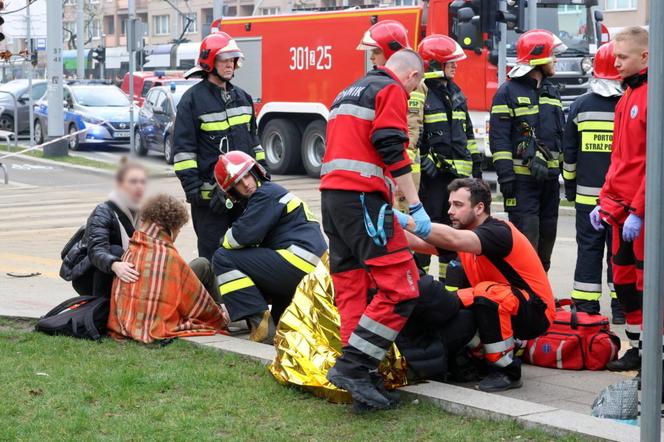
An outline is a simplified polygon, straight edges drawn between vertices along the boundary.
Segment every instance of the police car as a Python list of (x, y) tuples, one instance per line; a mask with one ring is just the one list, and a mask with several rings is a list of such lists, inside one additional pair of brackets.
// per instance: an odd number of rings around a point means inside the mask
[[(71, 135), (68, 139), (69, 149), (76, 150), (86, 144), (123, 143), (128, 142), (130, 137), (129, 110), (130, 101), (126, 95), (116, 86), (110, 84), (92, 81), (73, 81), (66, 84), (63, 89), (64, 125), (64, 133)], [(48, 120), (48, 102), (46, 97), (35, 104), (34, 130), (36, 143), (42, 144), (47, 134)]]

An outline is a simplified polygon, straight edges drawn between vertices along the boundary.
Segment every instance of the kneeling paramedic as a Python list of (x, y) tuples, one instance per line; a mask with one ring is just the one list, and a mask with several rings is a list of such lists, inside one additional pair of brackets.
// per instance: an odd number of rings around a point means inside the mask
[(403, 231), (395, 220), (391, 206), (394, 181), (410, 203), (410, 210), (417, 224), (416, 232), (424, 236), (429, 233), (431, 222), (418, 198), (411, 175), (411, 162), (405, 150), (408, 142), (407, 106), (408, 95), (422, 79), (423, 69), (421, 58), (413, 50), (403, 49), (392, 55), (384, 67), (375, 69), (339, 93), (331, 107), (327, 131), (327, 144), (321, 172), (321, 193), (323, 225), (330, 242), (330, 266), (335, 288), (335, 300), (341, 319), (342, 354), (327, 376), (331, 383), (350, 392), (354, 400), (370, 407), (381, 409), (391, 406), (389, 399), (379, 392), (381, 379), (374, 373), (413, 310), (418, 294), (418, 272)]
[[(220, 156), (214, 172), (218, 185), (235, 203), (245, 199), (246, 208), (242, 215), (235, 220), (224, 236), (222, 246), (214, 254), (213, 265), (222, 299), (232, 321), (247, 319), (251, 329), (251, 340), (270, 344), (274, 336), (275, 326), (284, 310), (292, 300), (296, 287), (304, 276), (314, 269), (327, 249), (319, 224), (305, 203), (282, 186), (269, 181), (265, 170), (254, 158), (240, 151), (234, 151)], [(268, 307), (268, 299), (273, 303), (271, 313)]]
[[(423, 240), (408, 232), (409, 245), (415, 250), (422, 253), (437, 254), (439, 249), (457, 251), (471, 287), (459, 290), (458, 295), (464, 306), (473, 310), (487, 361), (492, 367), (492, 371), (479, 385), (479, 390), (492, 392), (521, 387), (521, 360), (513, 358), (514, 339), (532, 339), (545, 333), (554, 319), (555, 303), (551, 287), (537, 253), (526, 237), (511, 223), (490, 217), (491, 193), (489, 186), (482, 180), (471, 178), (456, 179), (449, 185), (450, 199), (449, 213), (453, 227), (441, 224), (433, 224), (431, 234)], [(410, 230), (415, 229), (412, 219), (405, 215), (398, 215), (400, 223)]]

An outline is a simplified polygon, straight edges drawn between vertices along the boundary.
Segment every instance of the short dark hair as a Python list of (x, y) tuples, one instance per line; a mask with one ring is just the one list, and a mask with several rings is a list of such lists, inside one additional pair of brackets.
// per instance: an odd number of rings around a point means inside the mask
[(448, 190), (450, 193), (463, 188), (467, 189), (470, 193), (471, 206), (474, 207), (481, 202), (484, 204), (484, 212), (490, 216), (492, 198), (490, 186), (486, 182), (481, 179), (473, 178), (457, 178), (448, 185)]

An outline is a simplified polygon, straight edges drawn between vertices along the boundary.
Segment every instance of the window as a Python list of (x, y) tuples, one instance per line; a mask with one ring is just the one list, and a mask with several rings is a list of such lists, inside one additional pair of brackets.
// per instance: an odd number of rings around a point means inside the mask
[(395, 6), (410, 6), (417, 5), (417, 0), (395, 0)]
[(159, 15), (157, 16), (153, 16), (153, 35), (166, 35), (170, 33), (169, 24), (170, 15)]
[(182, 16), (182, 30), (189, 24), (186, 32), (188, 34), (198, 33), (198, 21), (196, 13), (189, 13)]
[(163, 110), (166, 115), (171, 115), (173, 114), (172, 110), (171, 101), (165, 93), (164, 95), (165, 99), (164, 100), (162, 106), (163, 104)]
[(114, 35), (115, 33), (115, 17), (113, 16), (105, 16), (104, 19), (104, 33), (107, 35)]
[(127, 22), (128, 16), (126, 15), (119, 15), (118, 18), (121, 24), (120, 34), (121, 36), (125, 36), (126, 34)]
[(41, 99), (44, 95), (46, 91), (47, 87), (47, 83), (40, 83), (38, 84), (34, 84), (32, 90), (32, 98), (33, 100), (37, 100)]
[(157, 96), (155, 97), (153, 106), (154, 108), (158, 107), (162, 107), (162, 111), (163, 109), (164, 101), (166, 98), (165, 94), (162, 92), (158, 92)]
[(146, 96), (146, 95), (152, 87), (153, 86), (153, 82), (148, 80), (144, 82), (143, 87), (141, 94), (142, 96)]
[(260, 15), (274, 15), (279, 14), (280, 8), (278, 7), (267, 7), (265, 8), (260, 8)]
[(159, 91), (155, 90), (148, 92), (145, 98), (144, 105), (144, 107), (148, 107), (149, 108), (154, 105)]
[(637, 0), (605, 0), (605, 11), (620, 10), (637, 10)]
[(89, 37), (93, 39), (97, 39), (101, 38), (102, 33), (101, 28), (101, 21), (97, 20), (93, 20), (89, 25), (88, 29), (88, 33)]

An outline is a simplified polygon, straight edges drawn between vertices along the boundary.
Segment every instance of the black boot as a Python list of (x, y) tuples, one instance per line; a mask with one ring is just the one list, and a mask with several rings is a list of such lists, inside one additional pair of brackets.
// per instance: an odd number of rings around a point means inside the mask
[(626, 323), (625, 315), (621, 304), (616, 298), (612, 298), (611, 302), (612, 318), (612, 324), (618, 325), (622, 325)]
[(522, 387), (521, 374), (521, 360), (517, 358), (505, 368), (498, 368), (494, 367), (487, 377), (482, 380), (478, 385), (479, 390), (487, 392), (499, 392)]
[[(376, 370), (369, 373), (371, 382), (379, 393), (389, 400), (389, 406), (386, 408), (392, 409), (397, 408), (400, 404), (400, 395), (396, 390), (390, 391), (386, 389), (383, 377)], [(359, 414), (376, 410), (376, 409), (356, 400), (353, 400), (353, 412)]]
[(575, 306), (576, 304), (577, 311), (586, 313), (591, 314), (600, 314), (600, 305), (599, 301), (585, 300), (581, 300), (573, 299)]
[(372, 381), (369, 373), (363, 376), (352, 375), (348, 373), (344, 373), (335, 366), (329, 370), (326, 377), (334, 385), (349, 392), (352, 397), (354, 402), (357, 402), (376, 410), (383, 410), (390, 408), (390, 401), (377, 390)]
[(611, 361), (607, 364), (606, 368), (611, 371), (625, 371), (638, 370), (641, 366), (641, 357), (637, 348), (629, 348), (621, 358)]

